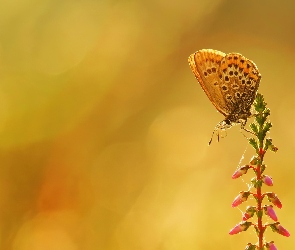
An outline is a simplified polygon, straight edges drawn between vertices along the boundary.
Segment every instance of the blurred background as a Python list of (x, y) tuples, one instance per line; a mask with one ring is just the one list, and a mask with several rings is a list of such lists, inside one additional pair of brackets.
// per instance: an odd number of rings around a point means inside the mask
[(227, 53), (237, 52), (254, 61), (263, 75), (259, 91), (264, 95), (271, 112), (270, 118), (274, 125), (270, 135), (280, 151), (266, 154), (267, 174), (273, 177), (274, 187), (263, 190), (276, 192), (283, 203), (283, 209), (276, 212), (282, 225), (291, 232), (290, 239), (267, 230), (266, 240), (274, 240), (278, 249), (293, 249), (295, 245), (294, 178), (295, 118), (294, 114), (295, 22), (295, 7), (292, 1), (201, 1), (179, 1), (157, 0), (144, 1), (88, 0), (81, 1), (67, 0), (55, 1), (43, 0), (1, 1), (0, 21), (0, 250), (155, 250), (244, 249), (248, 242), (256, 243), (255, 231), (251, 229), (239, 235), (229, 236), (228, 231), (241, 220), (242, 212), (247, 205), (254, 204), (253, 199), (233, 210), (230, 204), (241, 190), (247, 190), (253, 174), (251, 170), (243, 179), (231, 180), (231, 176), (237, 167), (248, 163), (254, 152), (237, 126), (227, 131), (227, 136), (218, 142), (215, 136), (209, 148), (208, 144), (214, 127), (223, 117), (210, 102), (192, 73), (187, 62), (187, 57), (198, 49), (211, 48)]

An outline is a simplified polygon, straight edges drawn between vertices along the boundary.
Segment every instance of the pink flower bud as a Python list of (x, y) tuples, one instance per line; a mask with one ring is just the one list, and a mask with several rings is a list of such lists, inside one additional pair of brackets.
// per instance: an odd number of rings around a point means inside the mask
[(246, 212), (243, 214), (242, 220), (245, 221), (251, 218), (253, 215), (250, 214)]
[(268, 186), (273, 186), (273, 182), (271, 177), (267, 175), (264, 175), (262, 178), (263, 182)]
[(238, 223), (235, 227), (230, 230), (229, 234), (232, 235), (237, 234), (243, 231), (243, 227), (239, 224)]
[(283, 227), (279, 224), (278, 226), (277, 224), (278, 233), (284, 236), (289, 237), (290, 235), (290, 233)]
[(250, 194), (250, 192), (247, 192), (241, 191), (237, 197), (236, 197), (232, 203), (232, 207), (236, 207), (242, 203), (242, 202), (246, 201), (248, 197)]
[(269, 216), (269, 217), (275, 221), (277, 221), (277, 217), (272, 205), (266, 205), (262, 208), (264, 208), (265, 214)]
[(243, 231), (245, 231), (253, 224), (250, 222), (242, 222), (238, 224), (235, 227), (230, 230), (229, 234), (232, 235), (237, 234)]
[(277, 250), (277, 248), (275, 246), (273, 241), (272, 241), (268, 243), (265, 244), (267, 245), (265, 245), (267, 250)]
[(283, 228), (279, 222), (275, 222), (277, 223), (271, 224), (268, 225), (272, 228), (272, 230), (284, 236), (289, 237), (290, 235), (290, 234), (284, 227)]
[(281, 209), (282, 208), (282, 204), (276, 194), (272, 192), (267, 192), (266, 194), (268, 198), (268, 200), (274, 204), (276, 206)]
[(252, 217), (253, 217), (253, 216), (256, 211), (256, 207), (250, 206), (248, 206), (244, 214), (243, 215), (242, 219), (244, 220), (242, 221), (245, 221)]
[(248, 165), (244, 165), (246, 166), (243, 166), (236, 170), (232, 176), (232, 179), (234, 179), (238, 178), (243, 175), (246, 174), (250, 166)]

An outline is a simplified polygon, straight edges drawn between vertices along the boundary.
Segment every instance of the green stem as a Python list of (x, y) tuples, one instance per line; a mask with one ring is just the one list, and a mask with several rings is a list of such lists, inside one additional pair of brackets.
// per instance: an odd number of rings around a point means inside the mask
[[(262, 214), (263, 216), (262, 207), (262, 198), (263, 200), (262, 193), (262, 185), (257, 185), (257, 200), (258, 220), (258, 225), (259, 233), (258, 237), (259, 241), (259, 250), (263, 250), (263, 240), (264, 228), (262, 224)], [(257, 179), (258, 183), (261, 183), (262, 178), (261, 167), (263, 163), (264, 154), (263, 147), (264, 149), (263, 145), (264, 137), (260, 136), (258, 136), (259, 144), (259, 150), (258, 155), (259, 163), (257, 166), (257, 171), (256, 176), (257, 174)], [(260, 123), (259, 126), (259, 130), (258, 134), (260, 134), (261, 135), (263, 131), (263, 124)], [(258, 114), (262, 117), (263, 116), (262, 114)]]
[[(258, 223), (258, 229), (259, 233), (258, 237), (259, 241), (259, 249), (262, 250), (263, 250), (263, 240), (264, 228), (262, 224), (262, 201), (263, 199), (262, 194), (261, 185), (258, 185), (257, 188), (257, 199)], [(257, 166), (257, 181), (260, 181), (261, 179), (261, 164), (258, 165)], [(261, 163), (262, 163), (263, 157), (264, 156), (260, 154), (261, 159)]]

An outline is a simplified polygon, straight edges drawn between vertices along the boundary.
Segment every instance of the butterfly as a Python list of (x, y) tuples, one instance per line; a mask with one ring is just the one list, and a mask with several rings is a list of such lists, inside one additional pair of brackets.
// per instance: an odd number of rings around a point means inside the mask
[[(255, 63), (238, 53), (231, 53), (227, 54), (213, 49), (202, 49), (190, 55), (188, 59), (189, 64), (194, 74), (210, 101), (220, 113), (224, 115), (225, 119), (218, 123), (215, 128), (212, 135), (213, 138), (215, 130), (224, 130), (231, 127), (232, 125), (240, 123), (243, 130), (248, 118), (252, 115), (250, 109), (255, 99), (261, 78), (261, 76)], [(210, 145), (212, 138), (208, 144)]]

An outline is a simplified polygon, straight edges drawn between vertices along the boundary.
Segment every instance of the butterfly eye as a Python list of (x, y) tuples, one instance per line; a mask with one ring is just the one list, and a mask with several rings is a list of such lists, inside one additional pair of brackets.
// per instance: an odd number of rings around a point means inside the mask
[(223, 121), (228, 125), (232, 124), (231, 123), (231, 121), (227, 119)]

